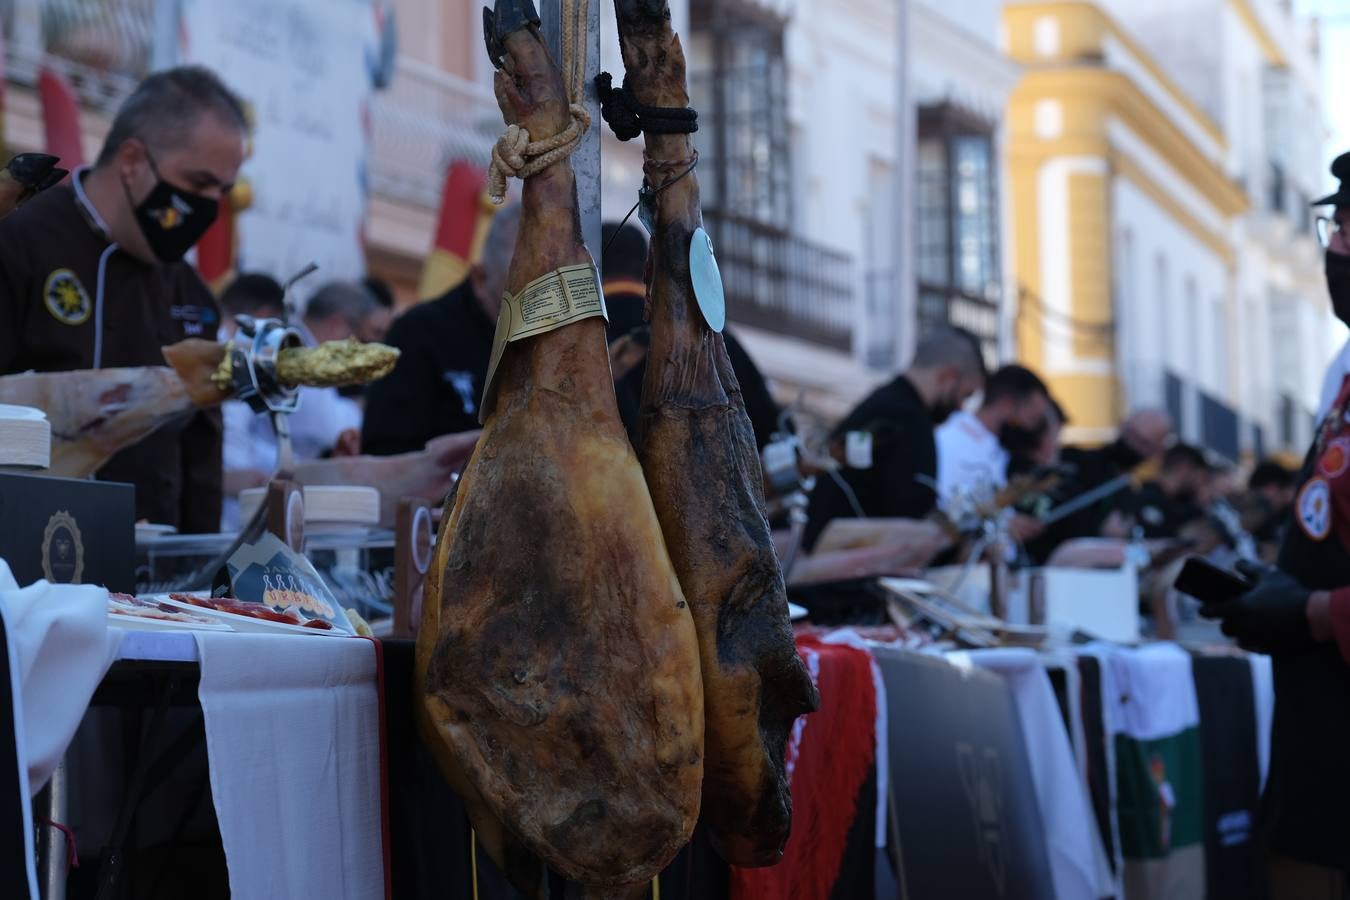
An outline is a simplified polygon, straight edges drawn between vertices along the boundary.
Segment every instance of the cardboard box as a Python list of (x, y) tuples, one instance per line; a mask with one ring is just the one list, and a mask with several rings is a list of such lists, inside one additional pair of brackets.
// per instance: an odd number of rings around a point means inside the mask
[(21, 587), (42, 579), (58, 583), (102, 585), (113, 591), (131, 592), (134, 588), (135, 540), (133, 485), (0, 472), (0, 557), (7, 562)]
[(1133, 643), (1140, 639), (1139, 591), (1137, 573), (1131, 565), (1118, 569), (1095, 570), (1062, 568), (1044, 568), (1033, 571), (1030, 599), (1032, 624), (1045, 624), (1053, 629), (1080, 630), (1101, 639), (1123, 643)]

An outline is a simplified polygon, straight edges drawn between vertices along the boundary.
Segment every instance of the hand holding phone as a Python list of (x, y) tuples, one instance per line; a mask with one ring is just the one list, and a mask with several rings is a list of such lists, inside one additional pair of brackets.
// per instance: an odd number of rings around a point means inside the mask
[(1249, 591), (1253, 586), (1253, 582), (1240, 573), (1217, 566), (1200, 557), (1193, 556), (1188, 558), (1173, 585), (1176, 589), (1208, 604), (1225, 603)]

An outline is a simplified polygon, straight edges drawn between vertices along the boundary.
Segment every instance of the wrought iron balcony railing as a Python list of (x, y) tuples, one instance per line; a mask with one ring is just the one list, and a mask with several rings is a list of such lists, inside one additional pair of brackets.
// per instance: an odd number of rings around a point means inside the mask
[(712, 210), (704, 211), (705, 226), (713, 238), (726, 293), (728, 316), (733, 321), (851, 352), (855, 317), (854, 261), (849, 255), (818, 246), (777, 229)]
[(438, 206), (446, 168), (453, 159), (465, 159), (487, 166), (491, 148), (504, 126), (496, 100), (488, 89), (430, 65), (412, 60), (399, 60), (390, 88), (376, 93), (372, 103), (371, 189), (386, 196), (430, 207)]

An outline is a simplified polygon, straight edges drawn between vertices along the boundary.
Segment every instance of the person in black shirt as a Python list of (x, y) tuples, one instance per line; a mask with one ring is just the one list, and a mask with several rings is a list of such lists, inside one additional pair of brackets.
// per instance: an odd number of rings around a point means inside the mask
[[(605, 223), (602, 230), (603, 264), (603, 291), (609, 316), (607, 338), (611, 346), (643, 326), (646, 290), (645, 269), (648, 251), (647, 240), (641, 231), (634, 225)], [(757, 448), (762, 449), (779, 426), (780, 408), (773, 399), (765, 379), (741, 344), (728, 329), (721, 332), (731, 364), (741, 389), (743, 402), (755, 434)], [(636, 443), (645, 358), (615, 380), (615, 388), (620, 414), (632, 440)]]
[[(246, 123), (241, 103), (214, 74), (197, 66), (155, 72), (141, 83), (120, 107), (94, 165), (74, 172), (68, 184), (43, 192), (0, 222), (0, 374), (164, 365), (163, 346), (188, 338), (215, 339), (221, 316), (215, 299), (184, 256), (211, 225), (234, 182), (244, 158)], [(222, 425), (219, 410), (208, 410), (166, 426), (107, 461), (96, 478), (134, 484), (136, 517), (188, 533), (215, 532), (219, 527), (222, 502)]]
[(362, 433), (362, 452), (375, 455), (391, 455), (423, 449), (428, 441), (441, 435), (478, 429), (479, 410), (499, 310), (520, 221), (519, 206), (511, 206), (497, 212), (486, 237), (480, 262), (476, 263), (465, 281), (441, 297), (413, 308), (394, 321), (385, 341), (402, 352), (392, 374), (369, 387)]
[[(1160, 459), (1173, 438), (1174, 426), (1169, 414), (1157, 409), (1142, 409), (1134, 412), (1121, 424), (1117, 438), (1104, 446), (1092, 448), (1068, 446), (1060, 450), (1058, 462), (1064, 474), (1059, 483), (1049, 492), (1050, 506), (1046, 511), (1131, 472), (1148, 462)], [(1127, 487), (1051, 524), (1041, 536), (1027, 544), (1028, 555), (1034, 560), (1044, 563), (1061, 544), (1073, 539), (1100, 536), (1127, 537), (1134, 505), (1132, 492)]]
[(1275, 460), (1261, 461), (1253, 470), (1249, 478), (1247, 495), (1243, 510), (1243, 523), (1255, 542), (1259, 559), (1272, 564), (1276, 560), (1299, 483), (1298, 473), (1285, 467)]
[[(1160, 459), (1173, 439), (1174, 425), (1170, 416), (1161, 410), (1143, 409), (1134, 412), (1122, 423), (1116, 440), (1104, 446), (1095, 448), (1065, 447), (1061, 454), (1061, 461), (1074, 469), (1074, 486), (1077, 492), (1089, 490), (1130, 472), (1147, 462)], [(1098, 532), (1094, 529), (1072, 536), (1095, 536)]]
[(935, 428), (983, 386), (986, 373), (977, 339), (964, 329), (941, 326), (920, 341), (911, 368), (865, 398), (833, 431), (832, 438), (854, 449), (839, 472), (820, 474), (810, 499), (809, 518), (802, 545), (810, 551), (830, 521), (836, 518), (871, 517), (920, 519), (931, 513), (937, 504)]
[(1176, 444), (1165, 453), (1157, 479), (1142, 484), (1135, 499), (1135, 518), (1146, 538), (1176, 538), (1186, 524), (1206, 516), (1201, 501), (1209, 480), (1214, 471), (1201, 449), (1185, 444)]

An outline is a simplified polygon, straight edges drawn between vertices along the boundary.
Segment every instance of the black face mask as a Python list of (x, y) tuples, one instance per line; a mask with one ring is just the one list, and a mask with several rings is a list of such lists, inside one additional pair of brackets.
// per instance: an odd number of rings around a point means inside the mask
[(1035, 452), (1044, 436), (1044, 428), (1030, 429), (1011, 423), (1006, 423), (1000, 428), (998, 437), (1000, 443), (1005, 450), (1012, 455), (1027, 456)]
[(1346, 324), (1350, 324), (1350, 257), (1328, 250), (1325, 254), (1325, 276), (1333, 310), (1336, 317)]
[(164, 180), (147, 151), (147, 160), (157, 179), (156, 185), (140, 204), (134, 202), (124, 180), (123, 187), (141, 230), (152, 252), (161, 262), (170, 263), (180, 261), (210, 227), (218, 213), (218, 202), (214, 199), (178, 189)]

